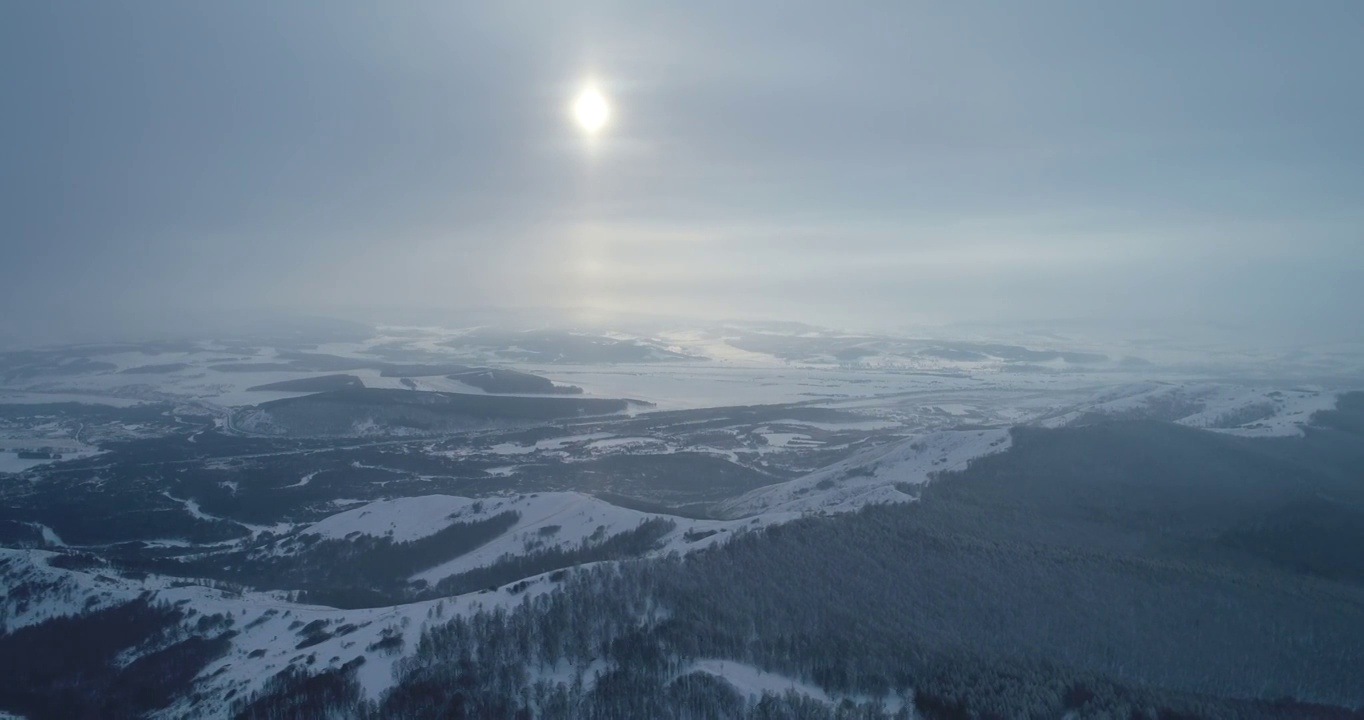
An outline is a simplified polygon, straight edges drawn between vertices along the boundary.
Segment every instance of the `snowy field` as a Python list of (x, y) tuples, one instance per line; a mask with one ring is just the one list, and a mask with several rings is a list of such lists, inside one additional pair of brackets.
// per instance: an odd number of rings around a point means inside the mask
[[(0, 473), (20, 473), (33, 468), (58, 462), (58, 459), (36, 459), (20, 458), (17, 453), (0, 449)], [(92, 457), (98, 453), (94, 451), (83, 451), (85, 452), (63, 453), (61, 460), (68, 460)]]

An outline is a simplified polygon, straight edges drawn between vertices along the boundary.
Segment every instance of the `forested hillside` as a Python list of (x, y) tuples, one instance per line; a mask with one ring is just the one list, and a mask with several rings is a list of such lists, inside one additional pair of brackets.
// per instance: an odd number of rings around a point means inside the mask
[[(746, 534), (726, 545), (681, 558), (601, 566), (569, 575), (560, 591), (525, 600), (518, 609), (452, 620), (427, 632), (414, 656), (401, 662), (399, 686), (375, 701), (360, 697), (346, 671), (310, 680), (281, 678), (272, 693), (240, 705), (241, 717), (262, 718), (329, 707), (357, 717), (866, 717), (907, 716), (911, 708), (928, 718), (1083, 716), (1125, 718), (1358, 717), (1364, 702), (1364, 587), (1358, 572), (1363, 546), (1356, 541), (1364, 492), (1364, 396), (1351, 395), (1300, 438), (1249, 441), (1156, 422), (1107, 422), (1055, 430), (1016, 429), (1013, 448), (927, 485), (917, 503), (869, 507), (856, 514), (813, 518)], [(773, 672), (819, 689), (839, 704), (818, 703), (799, 693), (746, 704), (734, 688), (695, 668), (708, 659), (724, 659)], [(1337, 521), (1302, 524), (1304, 506)]]

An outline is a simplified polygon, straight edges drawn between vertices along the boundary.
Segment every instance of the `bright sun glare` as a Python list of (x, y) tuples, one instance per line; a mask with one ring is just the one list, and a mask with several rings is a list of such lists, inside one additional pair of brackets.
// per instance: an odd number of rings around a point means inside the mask
[(589, 134), (595, 134), (605, 126), (610, 117), (610, 109), (605, 97), (595, 87), (588, 87), (578, 95), (573, 105), (573, 116), (580, 127)]

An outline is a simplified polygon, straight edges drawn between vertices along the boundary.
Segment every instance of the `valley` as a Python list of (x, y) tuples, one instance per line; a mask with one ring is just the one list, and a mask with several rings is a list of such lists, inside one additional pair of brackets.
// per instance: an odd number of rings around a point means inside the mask
[[(604, 655), (544, 647), (499, 677), (486, 661), (467, 679), (493, 700), (553, 714), (565, 691), (588, 705), (608, 683), (631, 683), (635, 697), (682, 691), (741, 710), (775, 702), (894, 716), (951, 701), (938, 675), (961, 663), (987, 675), (1039, 661), (1079, 668), (1121, 702), (1220, 707), (1226, 717), (1265, 713), (1252, 678), (1285, 663), (1245, 646), (1246, 682), (1229, 667), (1190, 676), (1114, 652), (1100, 640), (1116, 611), (1150, 631), (1176, 635), (1203, 622), (1198, 611), (1146, 618), (1140, 607), (1172, 607), (1166, 583), (1196, 588), (1197, 603), (1240, 603), (1240, 583), (1270, 583), (1232, 628), (1292, 604), (1297, 616), (1275, 616), (1276, 633), (1316, 635), (1326, 614), (1336, 618), (1326, 652), (1346, 662), (1360, 646), (1358, 536), (1358, 401), (1341, 382), (1209, 376), (1184, 367), (1104, 366), (1099, 354), (943, 346), (871, 364), (840, 361), (841, 339), (822, 357), (808, 340), (734, 343), (743, 361), (712, 359), (718, 344), (659, 343), (648, 364), (610, 343), (625, 363), (601, 363), (582, 341), (569, 342), (554, 362), (475, 372), (515, 383), (502, 393), (465, 382), (473, 364), (497, 360), (486, 339), (404, 343), (383, 341), (296, 349), (200, 342), (176, 346), (69, 349), (44, 356), (4, 357), (3, 448), (48, 448), (59, 456), (0, 466), (0, 572), (6, 589), (0, 643), (68, 629), (133, 612), (155, 626), (117, 652), (149, 659), (173, 650), (192, 668), (135, 711), (161, 717), (253, 717), (312, 683), (343, 698), (354, 713), (401, 717), (400, 707), (444, 702), (410, 695), (421, 672), (450, 672), (449, 659), (570, 602), (611, 609), (562, 628), (610, 645)], [(832, 617), (846, 638), (887, 633), (921, 649), (914, 659), (872, 653), (862, 661), (916, 669), (904, 680), (809, 664), (805, 642), (839, 651), (841, 640), (819, 634)], [(1363, 703), (1346, 678), (1320, 669), (1281, 688), (1304, 703)], [(41, 719), (75, 710), (38, 690), (0, 689), (0, 707)], [(1061, 646), (1059, 586), (1102, 595), (1075, 607), (1094, 626)], [(1009, 644), (1047, 650), (1019, 656), (983, 652), (992, 633), (1019, 633), (1011, 614), (1028, 612), (1044, 623)], [(453, 656), (428, 654), (452, 622), (484, 624)], [(1271, 473), (1246, 497), (1257, 463), (1298, 468), (1296, 490)], [(808, 607), (776, 605), (778, 576), (802, 588)], [(624, 641), (672, 659), (626, 668)], [(138, 666), (91, 668), (117, 682), (151, 682)], [(1229, 463), (1249, 463), (1218, 487), (1207, 472)], [(902, 617), (907, 624), (865, 629), (854, 617)], [(757, 645), (729, 634), (738, 625), (757, 627)], [(782, 651), (798, 625), (816, 633)], [(1128, 479), (1104, 490), (1093, 484), (1111, 472)], [(1327, 530), (1303, 522), (1311, 515), (1337, 518)], [(1008, 372), (1040, 362), (1062, 363), (1048, 371)], [(957, 603), (990, 587), (968, 614)], [(1155, 659), (1189, 651), (1174, 645), (1153, 650)], [(677, 646), (684, 625), (701, 645)], [(742, 566), (780, 568), (734, 577)], [(1294, 573), (1315, 577), (1287, 590)]]

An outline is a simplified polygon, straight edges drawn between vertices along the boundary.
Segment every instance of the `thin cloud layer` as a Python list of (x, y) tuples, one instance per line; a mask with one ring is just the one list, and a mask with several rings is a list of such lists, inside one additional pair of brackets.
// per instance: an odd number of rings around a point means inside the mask
[[(1089, 3), (874, 5), (696, 3), (672, 6), (594, 3), (454, 7), (446, 3), (296, 5), (246, 1), (227, 5), (25, 3), (0, 8), (0, 79), (7, 89), (0, 199), (4, 246), (0, 298), (8, 309), (4, 341), (22, 343), (152, 328), (197, 311), (343, 312), (359, 308), (455, 309), (495, 305), (804, 320), (853, 327), (901, 328), (930, 323), (1088, 321), (1111, 326), (1228, 324), (1249, 343), (1358, 339), (1364, 270), (1360, 198), (1364, 193), (1364, 96), (1351, 90), (1364, 12), (1355, 3), (1148, 3), (1122, 8)], [(588, 143), (567, 114), (572, 95), (590, 79), (611, 100), (611, 124)]]

